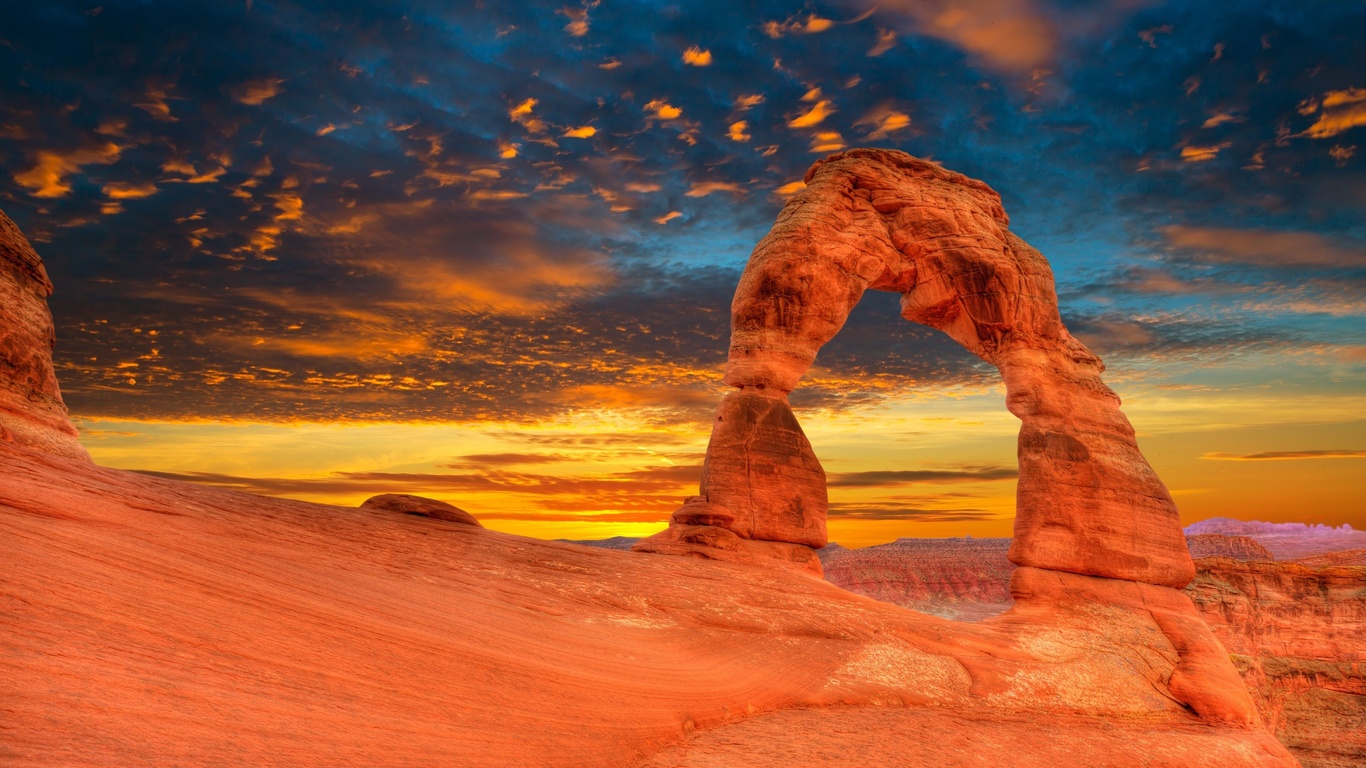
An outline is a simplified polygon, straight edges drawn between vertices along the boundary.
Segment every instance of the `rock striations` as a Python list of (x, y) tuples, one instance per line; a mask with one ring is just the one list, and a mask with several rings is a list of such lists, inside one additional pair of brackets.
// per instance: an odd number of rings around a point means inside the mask
[[(807, 188), (793, 197), (750, 257), (732, 301), (732, 334), (724, 381), (735, 388), (718, 407), (699, 491), (707, 502), (728, 508), (734, 519), (707, 532), (675, 519), (670, 529), (637, 545), (639, 551), (674, 552), (725, 559), (753, 559), (772, 549), (762, 541), (819, 548), (825, 543), (826, 496), (822, 471), (786, 399), (868, 288), (902, 294), (902, 316), (942, 331), (1001, 371), (1007, 388), (1006, 406), (1021, 419), (1017, 516), (1010, 560), (1021, 566), (1181, 589), (1194, 574), (1171, 496), (1141, 454), (1117, 396), (1101, 381), (1102, 362), (1069, 334), (1061, 322), (1051, 270), (1043, 256), (1011, 232), (998, 194), (985, 184), (897, 151), (857, 149), (830, 156), (806, 173)], [(779, 549), (784, 565), (800, 560), (789, 547)]]
[(64, 456), (88, 459), (88, 455), (77, 439), (77, 432), (70, 422), (58, 385), (52, 360), (55, 332), (47, 301), (53, 289), (40, 258), (18, 228), (4, 213), (0, 211), (0, 442), (9, 442)]

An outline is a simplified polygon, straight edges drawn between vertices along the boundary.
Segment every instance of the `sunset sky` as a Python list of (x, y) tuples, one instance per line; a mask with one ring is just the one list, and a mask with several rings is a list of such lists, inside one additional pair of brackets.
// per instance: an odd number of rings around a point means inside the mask
[[(0, 3), (0, 206), (29, 236), (53, 277), (58, 376), (83, 442), (100, 464), (251, 491), (352, 506), (383, 491), (433, 496), (463, 507), (493, 529), (555, 539), (651, 534), (696, 486), (727, 347), (729, 299), (746, 258), (813, 161), (847, 146), (895, 147), (985, 181), (1001, 193), (1014, 231), (1051, 259), (1068, 327), (1103, 357), (1147, 456), (1171, 489), (1187, 523), (1213, 516), (1366, 526), (1366, 8), (1359, 2), (988, 0), (907, 0), (827, 2), (328, 2), (116, 1)], [(830, 478), (831, 539), (859, 546), (906, 536), (1010, 535), (1014, 498), (1016, 428), (996, 372), (936, 332), (900, 320), (894, 294), (869, 294), (791, 400)]]

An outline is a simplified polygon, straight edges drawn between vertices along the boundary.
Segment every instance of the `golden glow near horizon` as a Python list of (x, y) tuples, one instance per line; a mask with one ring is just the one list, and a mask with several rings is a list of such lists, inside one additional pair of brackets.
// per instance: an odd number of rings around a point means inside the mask
[[(706, 422), (660, 425), (654, 415), (618, 406), (533, 422), (296, 424), (95, 420), (82, 423), (84, 443), (103, 466), (148, 470), (183, 479), (321, 503), (354, 506), (375, 493), (412, 493), (448, 501), (474, 514), (490, 529), (536, 537), (585, 539), (648, 535), (660, 529), (683, 497), (695, 493), (709, 430)], [(1324, 452), (1322, 446), (1366, 446), (1366, 422), (1349, 416), (1366, 412), (1366, 397), (1350, 394), (1308, 400), (1299, 392), (1256, 389), (1251, 392), (1141, 386), (1119, 387), (1146, 456), (1172, 491), (1186, 523), (1210, 517), (1363, 525), (1365, 451)], [(905, 537), (1010, 536), (1014, 510), (1014, 447), (1018, 422), (1003, 407), (1003, 390), (998, 386), (917, 393), (841, 410), (799, 410), (799, 417), (828, 474), (831, 500), (830, 538), (847, 546), (866, 546)]]

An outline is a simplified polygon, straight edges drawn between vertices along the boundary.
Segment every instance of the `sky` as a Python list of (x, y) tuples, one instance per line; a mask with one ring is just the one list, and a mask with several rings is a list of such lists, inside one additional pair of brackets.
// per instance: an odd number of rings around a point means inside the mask
[[(696, 489), (728, 343), (729, 301), (744, 263), (812, 162), (848, 146), (894, 147), (987, 182), (1001, 194), (1014, 231), (1050, 258), (1067, 326), (1102, 357), (1148, 458), (1169, 486), (1187, 523), (1214, 516), (1366, 526), (1366, 45), (1363, 2), (920, 0), (817, 2), (314, 2), (132, 1), (0, 3), (0, 206), (32, 240), (52, 276), (58, 378), (83, 442), (99, 463), (188, 481), (350, 506), (381, 492), (417, 493), (460, 505), (493, 529), (552, 539), (649, 535)], [(905, 536), (1009, 536), (1013, 517), (1017, 421), (1005, 410), (999, 374), (940, 334), (900, 319), (895, 295), (869, 293), (790, 399), (829, 477), (831, 539), (859, 547)]]

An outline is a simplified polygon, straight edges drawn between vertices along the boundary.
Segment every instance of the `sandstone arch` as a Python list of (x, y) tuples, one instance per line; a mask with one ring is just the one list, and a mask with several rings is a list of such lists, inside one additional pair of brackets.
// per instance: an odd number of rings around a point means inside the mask
[(1068, 333), (1060, 318), (1052, 273), (1045, 257), (1011, 232), (998, 194), (983, 183), (898, 151), (858, 148), (828, 157), (807, 171), (807, 188), (792, 198), (752, 254), (740, 280), (732, 306), (732, 335), (724, 381), (735, 388), (719, 406), (698, 496), (676, 513), (668, 530), (637, 545), (642, 550), (741, 560), (775, 557), (818, 571), (810, 548), (825, 545), (825, 476), (785, 399), (867, 289), (900, 292), (903, 317), (943, 331), (1001, 371), (1007, 390), (1006, 405), (1021, 421), (1015, 535), (1009, 558), (1018, 565), (1182, 588), (1195, 574), (1172, 498), (1140, 452), (1117, 396), (1101, 381), (1102, 361)]

